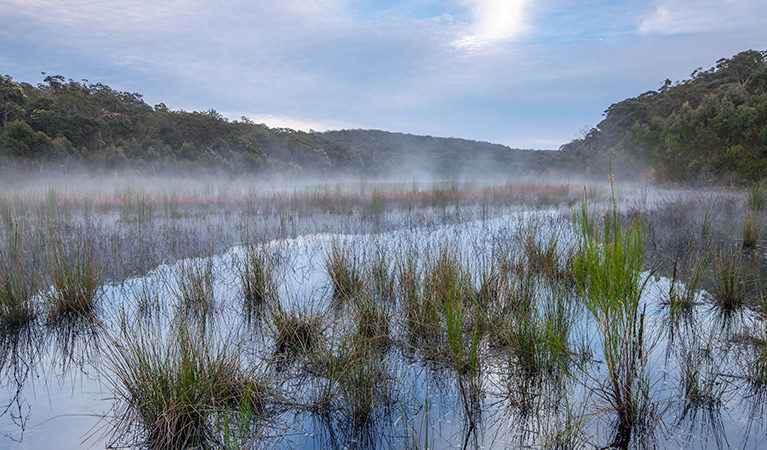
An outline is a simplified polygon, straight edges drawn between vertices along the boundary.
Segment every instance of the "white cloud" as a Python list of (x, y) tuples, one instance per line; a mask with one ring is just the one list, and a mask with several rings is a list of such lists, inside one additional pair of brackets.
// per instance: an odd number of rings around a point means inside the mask
[(757, 26), (764, 27), (764, 19), (767, 14), (767, 3), (763, 0), (656, 0), (656, 10), (640, 24), (639, 30), (643, 33), (678, 34), (702, 32)]
[(273, 128), (288, 128), (307, 132), (311, 130), (320, 131), (325, 131), (333, 129), (339, 129), (348, 128), (349, 126), (337, 122), (327, 121), (329, 122), (310, 120), (306, 120), (299, 118), (282, 115), (264, 114), (258, 114), (254, 115), (248, 114), (240, 114), (238, 115), (224, 112), (223, 115), (227, 117), (236, 116), (238, 121), (242, 117), (246, 117), (250, 120), (256, 123), (261, 123)]
[(473, 19), (468, 26), (468, 32), (452, 42), (454, 46), (471, 48), (478, 47), (483, 47), (512, 40), (520, 36), (530, 29), (527, 19), (530, 0), (462, 0), (463, 4), (468, 7)]

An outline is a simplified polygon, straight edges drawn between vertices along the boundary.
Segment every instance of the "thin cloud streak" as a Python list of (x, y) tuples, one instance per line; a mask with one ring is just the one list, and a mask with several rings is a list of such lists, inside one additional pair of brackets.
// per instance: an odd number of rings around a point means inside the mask
[(640, 24), (639, 29), (641, 33), (681, 34), (740, 28), (758, 25), (764, 26), (764, 21), (767, 16), (767, 3), (763, 0), (656, 0), (656, 10)]

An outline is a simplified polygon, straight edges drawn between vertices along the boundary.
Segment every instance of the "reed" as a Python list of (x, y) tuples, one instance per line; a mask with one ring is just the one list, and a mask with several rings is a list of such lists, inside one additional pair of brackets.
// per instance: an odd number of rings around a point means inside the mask
[(597, 380), (596, 394), (604, 400), (617, 415), (618, 424), (615, 442), (622, 445), (628, 442), (634, 428), (644, 422), (646, 410), (642, 396), (647, 387), (645, 378), (649, 347), (644, 325), (646, 307), (642, 305), (641, 295), (649, 277), (642, 279), (643, 253), (641, 230), (638, 216), (624, 231), (613, 192), (611, 212), (601, 214), (602, 227), (598, 227), (590, 220), (585, 196), (581, 203), (580, 211), (574, 212), (574, 226), (577, 242), (577, 254), (574, 267), (579, 292), (583, 303), (597, 327), (602, 346), (602, 353), (608, 375), (604, 381)]
[(288, 357), (303, 357), (311, 354), (323, 342), (323, 318), (319, 315), (313, 314), (307, 310), (299, 307), (286, 311), (278, 301), (272, 309), (272, 322), (275, 328), (275, 335), (274, 342), (276, 354)]
[(743, 229), (742, 246), (745, 248), (753, 248), (757, 246), (761, 231), (761, 225), (759, 222), (759, 217), (753, 213), (749, 213), (744, 220)]
[(391, 313), (389, 304), (376, 301), (374, 297), (366, 296), (362, 295), (355, 300), (353, 316), (358, 336), (362, 339), (370, 342), (373, 347), (379, 349), (385, 348), (390, 341), (391, 325)]
[(332, 287), (334, 300), (340, 301), (352, 298), (359, 294), (363, 288), (363, 284), (362, 265), (357, 256), (353, 247), (349, 244), (343, 244), (336, 240), (333, 240), (328, 251), (325, 256), (325, 269)]
[(465, 331), (465, 307), (461, 298), (454, 295), (449, 289), (444, 300), (447, 350), (456, 376), (465, 416), (471, 429), (476, 428), (476, 416), (475, 400), (481, 389), (481, 361), (480, 342), (481, 334), (478, 328), (470, 331), (467, 338)]
[(37, 289), (34, 283), (35, 277), (27, 266), (27, 262), (15, 252), (11, 252), (3, 246), (0, 249), (0, 325), (4, 328), (11, 328), (31, 322), (37, 315), (37, 308), (33, 298)]
[(748, 189), (746, 201), (747, 207), (752, 210), (756, 211), (764, 209), (767, 204), (767, 181), (763, 180), (755, 183)]
[(239, 418), (240, 426), (249, 426), (253, 415), (262, 408), (270, 395), (270, 389), (250, 370), (245, 368), (243, 353), (236, 339), (223, 338), (204, 326), (182, 320), (172, 324), (169, 330), (163, 331), (162, 326), (139, 321), (139, 327), (135, 327), (135, 320), (130, 327), (124, 319), (118, 335), (114, 336), (106, 356), (110, 371), (108, 375), (115, 393), (122, 405), (116, 419), (117, 425), (113, 439), (115, 444), (124, 439), (135, 440), (143, 446), (164, 450), (187, 448), (211, 448), (220, 432), (214, 424), (224, 422), (224, 417)]
[(53, 319), (64, 316), (73, 315), (80, 315), (89, 316), (95, 314), (95, 309), (100, 296), (100, 288), (103, 281), (103, 274), (101, 265), (97, 262), (93, 247), (86, 234), (76, 236), (72, 238), (66, 238), (62, 235), (52, 234), (49, 238), (47, 251), (45, 257), (45, 265), (52, 288), (44, 292), (44, 296), (47, 306), (49, 317)]
[(423, 267), (416, 255), (416, 249), (409, 248), (396, 260), (397, 280), (401, 305), (403, 310), (405, 323), (411, 340), (418, 342), (436, 344), (439, 340), (441, 335), (439, 310), (435, 302), (424, 294), (422, 283), (423, 273)]
[(746, 286), (743, 277), (743, 256), (741, 252), (735, 250), (728, 255), (721, 253), (717, 255), (715, 263), (715, 277), (713, 289), (714, 303), (723, 316), (728, 317), (742, 308), (745, 302), (746, 296)]
[(243, 249), (244, 254), (239, 262), (238, 271), (246, 310), (250, 313), (263, 311), (265, 305), (269, 305), (277, 301), (277, 282), (275, 276), (275, 268), (277, 256), (266, 244), (259, 244), (247, 241)]
[(213, 270), (213, 262), (209, 259), (190, 259), (179, 262), (176, 274), (176, 289), (175, 294), (181, 305), (185, 310), (201, 313), (206, 313), (212, 310), (215, 305), (215, 298), (213, 286), (214, 277)]

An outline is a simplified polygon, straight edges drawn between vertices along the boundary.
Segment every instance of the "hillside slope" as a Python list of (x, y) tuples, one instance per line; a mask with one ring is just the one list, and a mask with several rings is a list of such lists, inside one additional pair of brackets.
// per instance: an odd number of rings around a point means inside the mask
[(668, 79), (658, 91), (651, 91), (612, 105), (606, 110), (604, 120), (581, 139), (577, 139), (561, 147), (557, 157), (557, 167), (582, 171), (605, 171), (611, 159), (614, 168), (636, 174), (638, 168), (653, 174), (658, 181), (689, 184), (702, 183), (743, 184), (767, 177), (767, 52), (750, 50), (738, 54), (729, 59), (721, 59), (709, 70), (696, 69), (689, 79), (672, 84)]

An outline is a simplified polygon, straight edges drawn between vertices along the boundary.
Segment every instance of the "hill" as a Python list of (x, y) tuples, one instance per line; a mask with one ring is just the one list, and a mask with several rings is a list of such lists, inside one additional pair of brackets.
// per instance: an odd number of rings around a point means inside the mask
[(688, 184), (705, 183), (730, 184), (744, 184), (767, 177), (767, 52), (750, 50), (739, 53), (729, 59), (720, 59), (715, 66), (705, 71), (700, 68), (694, 71), (689, 79), (674, 83), (667, 79), (659, 90), (648, 92), (612, 105), (605, 111), (604, 119), (581, 139), (577, 139), (560, 147), (555, 164), (561, 169), (605, 172), (610, 159), (617, 170), (635, 174), (642, 171), (651, 172), (658, 181)]
[(0, 170), (51, 171), (65, 172), (76, 167), (98, 172), (181, 173), (261, 174), (276, 175), (303, 173), (321, 174), (340, 173), (350, 175), (369, 174), (385, 176), (393, 172), (401, 174), (404, 167), (434, 176), (457, 176), (467, 170), (505, 172), (530, 170), (526, 165), (536, 159), (531, 152), (511, 149), (505, 146), (459, 139), (436, 138), (378, 131), (354, 130), (320, 133), (268, 127), (245, 119), (230, 122), (214, 110), (199, 112), (172, 111), (163, 104), (148, 106), (138, 93), (119, 92), (103, 84), (67, 80), (61, 76), (47, 76), (39, 86), (16, 82), (6, 75), (0, 78)]

